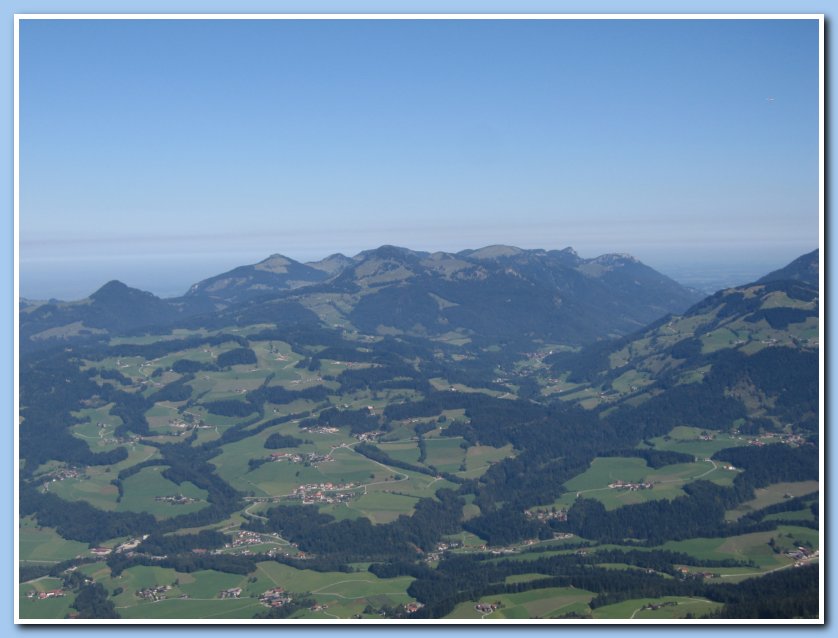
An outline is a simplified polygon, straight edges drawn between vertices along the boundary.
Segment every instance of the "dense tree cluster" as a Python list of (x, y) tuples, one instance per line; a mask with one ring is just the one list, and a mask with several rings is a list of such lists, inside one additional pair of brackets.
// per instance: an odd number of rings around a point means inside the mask
[(281, 505), (266, 511), (267, 521), (252, 519), (245, 527), (255, 531), (280, 533), (284, 538), (297, 542), (302, 550), (320, 555), (338, 557), (344, 562), (401, 559), (405, 556), (416, 556), (433, 549), (443, 535), (458, 531), (464, 501), (449, 490), (437, 491), (437, 499), (422, 499), (417, 502), (413, 516), (403, 515), (391, 523), (374, 525), (366, 518), (337, 521), (330, 515), (321, 513), (311, 507)]
[(254, 351), (249, 348), (236, 348), (222, 353), (217, 356), (216, 361), (219, 368), (226, 368), (234, 365), (253, 364), (257, 364), (257, 359)]
[(78, 611), (77, 619), (115, 619), (120, 617), (115, 608), (113, 601), (109, 600), (107, 592), (103, 586), (99, 583), (91, 583), (83, 586), (79, 589), (71, 606), (71, 607)]
[(304, 440), (293, 436), (284, 435), (277, 433), (273, 433), (265, 440), (264, 448), (271, 449), (294, 448), (306, 443)]

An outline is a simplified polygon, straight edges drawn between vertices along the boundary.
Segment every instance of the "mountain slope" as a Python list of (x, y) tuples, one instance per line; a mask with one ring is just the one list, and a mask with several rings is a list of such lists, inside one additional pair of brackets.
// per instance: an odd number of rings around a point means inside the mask
[(254, 265), (241, 266), (229, 271), (204, 280), (193, 285), (184, 298), (193, 298), (200, 297), (225, 304), (230, 304), (253, 298), (272, 294), (322, 281), (329, 276), (328, 272), (277, 254), (275, 254)]
[(793, 280), (800, 281), (814, 287), (818, 287), (819, 283), (819, 250), (816, 249), (810, 253), (804, 255), (796, 259), (783, 268), (772, 272), (758, 280), (757, 284), (783, 280)]
[(317, 321), (369, 334), (402, 334), (468, 343), (479, 348), (511, 345), (524, 351), (536, 342), (576, 345), (630, 333), (668, 313), (680, 312), (699, 299), (698, 295), (627, 255), (607, 255), (584, 260), (571, 249), (558, 251), (528, 250), (507, 246), (494, 246), (456, 253), (414, 251), (394, 246), (382, 246), (348, 258), (338, 254), (306, 265), (280, 255), (197, 282), (184, 297), (163, 300), (117, 283), (108, 284), (88, 299), (70, 304), (58, 303), (21, 307), (22, 335), (38, 339), (112, 333), (148, 326), (204, 326), (253, 321), (284, 324)]
[(609, 255), (587, 260), (579, 258), (572, 250), (558, 251), (526, 250), (501, 245), (456, 254), (417, 252), (391, 245), (357, 254), (353, 263), (325, 284), (296, 291), (294, 297), (315, 310), (334, 318), (334, 312), (363, 332), (400, 332), (422, 336), (438, 336), (454, 332), (480, 343), (541, 340), (579, 344), (630, 332), (669, 312), (681, 311), (701, 297), (629, 256)]
[(60, 339), (123, 331), (147, 325), (160, 325), (170, 323), (182, 315), (182, 306), (159, 298), (150, 293), (129, 287), (121, 282), (115, 280), (107, 283), (85, 300), (73, 302), (52, 301), (40, 304), (30, 304), (23, 308), (20, 317), (21, 342)]
[[(567, 381), (590, 384), (597, 390), (601, 401), (619, 404), (642, 402), (666, 389), (695, 385), (703, 390), (712, 385), (717, 399), (736, 397), (750, 417), (768, 418), (773, 427), (792, 420), (811, 421), (816, 415), (819, 332), (819, 291), (800, 280), (783, 279), (722, 290), (695, 305), (681, 315), (669, 316), (632, 335), (613, 341), (594, 344), (577, 352), (558, 353), (547, 359), (556, 375), (566, 374)], [(795, 380), (794, 384), (776, 384), (779, 375)]]

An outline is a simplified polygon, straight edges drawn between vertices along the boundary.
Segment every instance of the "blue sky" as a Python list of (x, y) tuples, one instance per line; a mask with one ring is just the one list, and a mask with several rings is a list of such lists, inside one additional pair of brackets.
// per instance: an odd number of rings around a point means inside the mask
[(426, 250), (457, 250), (504, 242), (527, 248), (575, 248), (584, 256), (625, 251), (662, 270), (679, 261), (749, 263), (775, 268), (818, 245), (818, 26), (816, 21), (643, 21), (23, 21), (20, 41), (21, 295), (81, 298), (112, 277), (164, 295), (182, 293), (193, 281), (277, 252), (305, 261), (340, 251), (350, 255), (386, 242)]

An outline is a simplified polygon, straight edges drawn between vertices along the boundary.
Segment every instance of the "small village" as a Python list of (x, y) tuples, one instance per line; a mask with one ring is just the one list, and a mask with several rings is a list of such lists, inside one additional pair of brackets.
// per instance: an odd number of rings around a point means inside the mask
[(618, 480), (608, 485), (609, 488), (614, 489), (633, 491), (652, 489), (653, 487), (653, 483), (647, 482), (627, 482), (620, 480)]
[(526, 510), (524, 511), (524, 515), (528, 518), (540, 521), (545, 521), (554, 520), (563, 522), (567, 520), (567, 512), (565, 508), (557, 509), (553, 508), (549, 510), (544, 509)]
[(291, 499), (301, 500), (303, 504), (325, 504), (346, 503), (351, 501), (357, 495), (352, 490), (361, 486), (357, 483), (344, 483), (334, 484), (330, 482), (323, 483), (300, 485), (287, 497)]
[(291, 602), (292, 598), (285, 590), (284, 588), (279, 586), (266, 591), (259, 597), (259, 602), (268, 607), (276, 608)]
[(320, 434), (337, 434), (341, 431), (337, 427), (325, 426), (306, 426), (300, 428), (300, 432), (306, 432)]
[(371, 431), (353, 435), (359, 442), (367, 442), (376, 443), (379, 439), (384, 433), (380, 431)]
[(166, 592), (172, 589), (172, 586), (167, 584), (154, 587), (145, 588), (135, 592), (135, 595), (140, 599), (152, 602), (167, 599)]
[(499, 601), (494, 603), (480, 603), (476, 604), (474, 608), (479, 612), (484, 615), (489, 614), (497, 610), (500, 606)]
[(71, 479), (81, 479), (86, 478), (84, 471), (73, 466), (66, 466), (68, 467), (59, 468), (50, 472), (43, 477), (43, 482), (40, 490), (45, 493), (48, 492), (50, 483)]
[(797, 561), (801, 561), (809, 558), (818, 554), (818, 551), (814, 551), (808, 548), (800, 546), (793, 550), (787, 552), (786, 555), (793, 559)]
[(304, 454), (281, 452), (274, 452), (268, 457), (271, 462), (289, 462), (297, 464), (302, 463), (310, 465), (315, 467), (320, 464), (334, 461), (334, 458), (329, 454), (308, 453)]
[(678, 603), (675, 601), (665, 601), (660, 603), (652, 603), (644, 605), (640, 610), (646, 610), (653, 611), (661, 609), (666, 607), (677, 606)]
[(55, 590), (43, 591), (39, 592), (32, 590), (26, 593), (27, 598), (31, 599), (44, 600), (52, 598), (63, 597), (66, 595), (63, 589), (57, 589)]
[(155, 496), (155, 501), (167, 503), (171, 505), (183, 505), (197, 502), (201, 499), (190, 497), (180, 494), (175, 495), (161, 496)]

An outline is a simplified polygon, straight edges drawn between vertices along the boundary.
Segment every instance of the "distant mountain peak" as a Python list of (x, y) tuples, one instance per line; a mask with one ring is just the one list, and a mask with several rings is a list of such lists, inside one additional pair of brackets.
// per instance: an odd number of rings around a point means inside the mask
[(348, 266), (354, 263), (352, 259), (340, 253), (334, 253), (321, 260), (310, 262), (306, 262), (305, 265), (327, 273), (329, 275), (334, 275), (338, 273)]
[(124, 283), (118, 280), (114, 279), (109, 281), (103, 285), (94, 293), (90, 296), (92, 297), (101, 293), (106, 293), (112, 291), (123, 290), (127, 290), (129, 287)]
[(328, 272), (299, 262), (280, 254), (273, 254), (267, 258), (253, 265), (238, 267), (224, 273), (203, 280), (191, 286), (187, 293), (189, 297), (201, 296), (223, 303), (237, 302), (254, 297), (275, 294), (295, 288), (320, 282), (329, 276)]
[(604, 254), (597, 257), (592, 260), (594, 262), (603, 265), (613, 265), (627, 262), (630, 263), (641, 263), (636, 258), (629, 254), (625, 253), (607, 253), (609, 254)]
[(111, 280), (102, 286), (88, 298), (99, 302), (125, 298), (127, 296), (142, 296), (152, 298), (156, 298), (152, 293), (138, 289), (130, 287), (124, 283), (118, 280)]
[(256, 269), (280, 274), (287, 272), (287, 267), (296, 262), (280, 254), (277, 253), (270, 256), (264, 260), (254, 265)]
[(495, 259), (503, 257), (509, 257), (518, 255), (527, 251), (513, 246), (505, 245), (492, 245), (469, 252), (468, 256), (475, 259)]
[(408, 248), (385, 244), (377, 248), (363, 251), (354, 257), (355, 261), (367, 259), (371, 257), (401, 261), (408, 259), (416, 259), (427, 255), (428, 254), (410, 250)]

